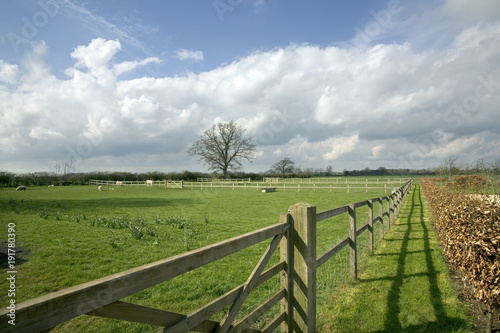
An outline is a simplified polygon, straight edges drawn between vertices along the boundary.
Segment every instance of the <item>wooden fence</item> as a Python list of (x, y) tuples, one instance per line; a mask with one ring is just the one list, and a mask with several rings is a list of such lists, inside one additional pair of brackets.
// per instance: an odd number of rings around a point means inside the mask
[(363, 191), (367, 194), (369, 190), (384, 190), (384, 193), (392, 192), (400, 187), (395, 184), (402, 184), (393, 182), (389, 183), (379, 183), (378, 185), (373, 183), (342, 183), (338, 185), (331, 183), (288, 183), (284, 182), (278, 183), (272, 181), (270, 182), (233, 183), (201, 182), (184, 182), (184, 188), (194, 190), (222, 190), (226, 189), (231, 190), (252, 190), (260, 191), (266, 188), (272, 187), (280, 191), (295, 191), (299, 192), (304, 190), (321, 191), (333, 192), (337, 190), (345, 191), (346, 193), (350, 193), (350, 191)]
[(246, 178), (228, 179), (211, 178), (207, 178), (199, 177), (197, 179), (198, 182), (251, 182), (251, 177)]
[[(279, 223), (211, 245), (56, 292), (17, 304), (15, 311), (16, 326), (8, 324), (10, 312), (4, 308), (0, 312), (0, 332), (46, 332), (57, 325), (84, 314), (165, 327), (163, 332), (185, 332), (189, 331), (208, 332), (272, 332), (279, 327), (282, 332), (316, 332), (316, 269), (345, 247), (349, 246), (351, 279), (357, 280), (357, 236), (367, 230), (369, 234), (368, 241), (369, 250), (373, 253), (373, 223), (381, 223), (381, 235), (385, 226), (388, 230), (394, 221), (412, 184), (411, 180), (390, 195), (363, 201), (317, 213), (316, 206), (305, 203), (301, 203), (291, 206), (289, 212), (281, 213)], [(160, 283), (269, 239), (270, 243), (245, 283), (189, 314), (176, 313), (121, 301), (121, 299)], [(324, 253), (316, 255), (316, 223), (346, 213), (349, 219), (349, 235)], [(280, 290), (240, 321), (235, 322), (235, 318), (252, 290), (279, 273), (280, 279)], [(280, 302), (280, 314), (269, 322), (261, 331), (251, 327), (266, 311)], [(358, 229), (356, 209), (368, 205), (368, 222)], [(265, 270), (266, 265), (277, 247), (280, 246), (280, 262)], [(221, 322), (209, 320), (214, 315), (229, 306), (229, 310)], [(379, 213), (374, 217), (373, 202), (379, 202)]]
[(165, 180), (159, 181), (152, 181), (150, 184), (146, 181), (117, 181), (103, 180), (89, 179), (89, 185), (94, 185), (98, 186), (100, 185), (110, 187), (123, 187), (136, 186), (147, 187), (149, 186), (154, 187), (177, 188), (183, 189), (184, 182), (182, 181)]
[[(226, 189), (233, 190), (253, 190), (260, 191), (266, 188), (272, 187), (280, 191), (295, 191), (299, 192), (305, 190), (334, 192), (335, 190), (339, 190), (347, 192), (363, 190), (366, 194), (371, 190), (384, 190), (384, 193), (392, 192), (409, 180), (401, 179), (369, 179), (349, 179), (349, 183), (346, 179), (341, 179), (340, 183), (338, 178), (310, 178), (306, 179), (298, 178), (264, 178), (264, 182), (252, 181), (249, 179), (230, 179), (224, 180), (208, 178), (198, 178), (197, 182), (166, 180), (152, 182), (152, 187), (177, 188), (181, 189), (202, 190), (214, 190), (218, 189), (222, 190)], [(109, 187), (122, 187), (137, 186), (148, 187), (147, 181), (114, 181), (90, 179), (88, 185), (101, 185)]]
[(269, 182), (270, 179), (274, 182), (295, 183), (334, 183), (338, 184), (345, 183), (359, 184), (364, 183), (404, 183), (410, 180), (405, 178), (364, 178), (342, 177), (322, 177), (300, 178), (284, 178), (279, 177), (275, 178), (264, 178), (264, 182)]

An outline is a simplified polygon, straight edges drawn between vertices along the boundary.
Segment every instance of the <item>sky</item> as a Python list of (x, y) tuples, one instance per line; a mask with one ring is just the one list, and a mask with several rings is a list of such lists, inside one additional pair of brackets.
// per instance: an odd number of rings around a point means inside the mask
[(326, 169), (329, 165), (335, 171), (385, 167), (392, 168), (422, 169), (435, 167), (451, 156), (469, 164), (479, 160), (494, 161), (500, 159), (500, 7), (497, 0), (350, 0), (197, 0), (172, 1), (92, 0), (0, 0), (0, 171), (22, 172), (53, 171), (56, 163), (72, 160), (77, 172), (100, 171), (208, 171), (208, 167), (186, 152), (203, 132), (215, 124), (236, 121), (256, 143), (255, 159), (243, 164), (243, 172), (259, 172), (269, 170), (273, 164), (288, 156), (301, 169)]

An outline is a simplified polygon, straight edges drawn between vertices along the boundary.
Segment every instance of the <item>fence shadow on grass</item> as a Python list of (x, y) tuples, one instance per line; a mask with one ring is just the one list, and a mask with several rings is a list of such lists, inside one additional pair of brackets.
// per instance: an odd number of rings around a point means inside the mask
[[(446, 332), (455, 331), (468, 326), (464, 319), (456, 318), (447, 317), (444, 307), (442, 293), (438, 284), (438, 272), (433, 259), (428, 227), (425, 222), (425, 216), (421, 190), (420, 185), (416, 185), (413, 191), (411, 201), (411, 206), (404, 224), (402, 220), (399, 225), (407, 228), (401, 241), (401, 246), (397, 263), (396, 274), (387, 277), (377, 279), (392, 280), (391, 286), (386, 298), (387, 314), (384, 324), (384, 329), (377, 332)], [(420, 324), (412, 325), (403, 327), (400, 318), (402, 313), (401, 296), (403, 286), (406, 280), (417, 277), (426, 277), (428, 278), (428, 292), (430, 295), (430, 303), (433, 309), (434, 317)], [(425, 256), (425, 262), (426, 272), (411, 274), (405, 274), (405, 267), (408, 263), (408, 255), (417, 253), (422, 252)], [(410, 242), (418, 241), (423, 242), (423, 251), (413, 251), (409, 250)], [(414, 237), (417, 232), (422, 234), (422, 237)], [(416, 229), (420, 226), (421, 230), (413, 230)]]

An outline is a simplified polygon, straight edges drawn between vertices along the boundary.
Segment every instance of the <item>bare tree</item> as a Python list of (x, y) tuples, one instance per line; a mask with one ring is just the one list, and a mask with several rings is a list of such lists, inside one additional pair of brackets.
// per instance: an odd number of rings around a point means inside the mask
[(56, 175), (60, 175), (61, 173), (62, 168), (63, 166), (63, 162), (58, 161), (53, 163), (54, 172)]
[(223, 174), (226, 179), (228, 170), (237, 170), (242, 168), (242, 160), (246, 160), (250, 161), (254, 158), (255, 146), (251, 138), (244, 138), (243, 135), (245, 130), (234, 122), (230, 121), (229, 123), (219, 123), (204, 132), (201, 136), (188, 150), (188, 154), (194, 156), (199, 155), (199, 161), (203, 161), (212, 170), (220, 170)]
[(54, 173), (57, 175), (65, 175), (75, 170), (75, 164), (73, 158), (71, 158), (71, 159), (63, 161), (58, 161), (53, 163)]
[(451, 176), (459, 173), (460, 169), (458, 161), (458, 155), (452, 155), (448, 157), (447, 157), (442, 160), (440, 165), (439, 170), (442, 175), (446, 174), (450, 178), (452, 177)]
[(71, 172), (74, 172), (76, 168), (75, 165), (73, 158), (66, 160), (63, 162), (63, 174), (65, 175)]
[(500, 158), (498, 158), (494, 160), (491, 164), (492, 173), (494, 173), (495, 174), (500, 173)]
[(291, 159), (291, 158), (286, 157), (284, 158), (278, 162), (273, 164), (271, 169), (275, 172), (280, 173), (284, 176), (288, 173), (294, 172), (293, 171), (295, 163)]

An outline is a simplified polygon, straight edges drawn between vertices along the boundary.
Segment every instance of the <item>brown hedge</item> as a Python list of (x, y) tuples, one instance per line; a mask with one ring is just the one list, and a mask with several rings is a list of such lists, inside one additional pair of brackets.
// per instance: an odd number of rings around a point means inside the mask
[(472, 196), (443, 189), (430, 179), (422, 179), (421, 184), (427, 201), (434, 215), (436, 227), (444, 250), (444, 254), (450, 262), (461, 270), (464, 278), (473, 285), (477, 298), (485, 304), (489, 305), (493, 308), (500, 308), (500, 207), (491, 201), (485, 200), (480, 196)]
[(477, 192), (481, 191), (485, 189), (487, 185), (487, 178), (483, 176), (477, 175), (459, 175), (461, 176), (456, 176), (452, 182), (448, 182), (447, 187), (455, 190), (462, 191), (466, 191), (468, 190), (473, 192)]

